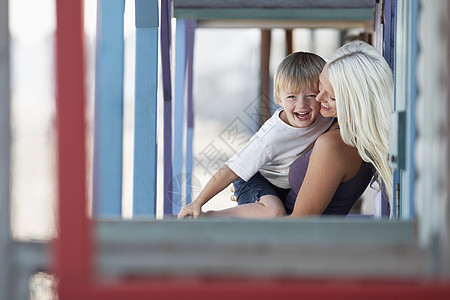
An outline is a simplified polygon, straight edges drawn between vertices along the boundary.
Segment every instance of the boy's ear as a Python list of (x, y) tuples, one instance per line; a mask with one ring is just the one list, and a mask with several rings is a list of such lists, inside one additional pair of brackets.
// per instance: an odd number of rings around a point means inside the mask
[(282, 105), (282, 104), (281, 100), (277, 97), (275, 97), (275, 99), (278, 105), (279, 104), (281, 107)]

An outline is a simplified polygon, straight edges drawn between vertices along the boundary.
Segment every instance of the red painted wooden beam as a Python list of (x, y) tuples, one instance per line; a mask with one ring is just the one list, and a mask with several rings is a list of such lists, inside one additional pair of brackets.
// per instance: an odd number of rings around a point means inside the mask
[(57, 0), (56, 62), (57, 100), (57, 134), (58, 168), (59, 230), (56, 245), (56, 269), (59, 285), (60, 299), (74, 298), (72, 292), (81, 286), (85, 287), (91, 273), (91, 252), (88, 222), (86, 216), (86, 178), (85, 113), (85, 94), (83, 26), (83, 0)]
[(190, 299), (201, 300), (213, 299), (217, 300), (242, 299), (256, 299), (260, 300), (285, 299), (320, 299), (349, 300), (353, 299), (376, 300), (381, 299), (385, 300), (392, 299), (450, 299), (450, 285), (448, 281), (428, 280), (419, 279), (415, 280), (375, 279), (358, 280), (356, 279), (350, 280), (332, 278), (326, 279), (255, 279), (201, 279), (189, 278), (175, 280), (155, 279), (122, 281), (107, 285), (97, 285), (93, 292), (93, 299), (106, 299), (110, 300), (129, 299), (137, 300), (154, 299)]

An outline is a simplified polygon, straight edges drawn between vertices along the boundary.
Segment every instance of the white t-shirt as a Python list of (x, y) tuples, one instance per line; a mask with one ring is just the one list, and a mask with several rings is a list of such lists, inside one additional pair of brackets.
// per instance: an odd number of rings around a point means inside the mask
[(333, 118), (324, 118), (319, 114), (317, 118), (313, 124), (305, 128), (298, 128), (290, 125), (281, 120), (279, 115), (283, 110), (283, 108), (278, 108), (271, 118), (264, 123), (257, 133), (254, 134), (247, 144), (234, 155), (226, 162), (227, 166), (241, 178), (247, 182), (258, 171), (270, 182), (278, 187), (288, 189), (290, 186), (288, 181), (289, 167), (296, 159), (306, 152), (319, 136), (327, 130), (333, 122)]

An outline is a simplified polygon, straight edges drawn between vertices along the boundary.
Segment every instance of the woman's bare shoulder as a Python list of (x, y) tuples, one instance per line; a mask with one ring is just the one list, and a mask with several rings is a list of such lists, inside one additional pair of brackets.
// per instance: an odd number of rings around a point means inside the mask
[(341, 138), (339, 130), (333, 129), (331, 129), (323, 134), (316, 140), (315, 147), (320, 147), (338, 146), (338, 147), (346, 145)]
[(348, 159), (354, 157), (359, 157), (356, 148), (350, 146), (344, 143), (340, 135), (340, 131), (336, 129), (334, 130), (330, 130), (319, 137), (316, 141), (313, 152), (320, 153), (332, 157), (338, 157)]

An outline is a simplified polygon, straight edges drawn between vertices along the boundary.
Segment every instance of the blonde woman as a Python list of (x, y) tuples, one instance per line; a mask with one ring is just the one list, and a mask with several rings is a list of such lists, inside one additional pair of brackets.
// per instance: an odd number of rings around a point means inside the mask
[(356, 41), (347, 44), (336, 50), (327, 63), (320, 76), (319, 94), (315, 98), (321, 105), (320, 113), (325, 117), (335, 117), (336, 121), (329, 130), (318, 138), (313, 149), (307, 154), (295, 161), (291, 167), (289, 177), (291, 189), (284, 203), (287, 213), (294, 217), (309, 215), (336, 214), (347, 214), (369, 183), (372, 171), (380, 186), (384, 186), (390, 202), (392, 198), (392, 171), (388, 165), (387, 157), (388, 151), (388, 117), (393, 105), (393, 83), (392, 72), (381, 54), (373, 47), (361, 41)]

